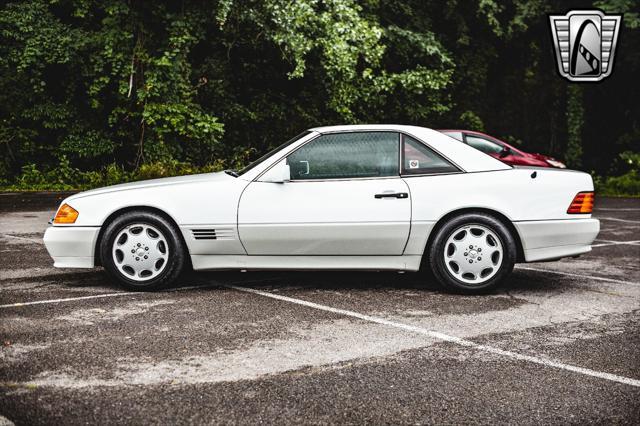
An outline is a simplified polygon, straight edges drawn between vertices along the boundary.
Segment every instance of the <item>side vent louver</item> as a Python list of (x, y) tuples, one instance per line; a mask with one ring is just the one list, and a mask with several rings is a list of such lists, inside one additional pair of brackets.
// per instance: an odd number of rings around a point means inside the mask
[(191, 232), (195, 240), (235, 240), (235, 233), (234, 228), (200, 228), (198, 229), (191, 229)]
[(213, 240), (217, 239), (216, 233), (216, 229), (193, 229), (192, 232), (194, 239), (199, 240)]

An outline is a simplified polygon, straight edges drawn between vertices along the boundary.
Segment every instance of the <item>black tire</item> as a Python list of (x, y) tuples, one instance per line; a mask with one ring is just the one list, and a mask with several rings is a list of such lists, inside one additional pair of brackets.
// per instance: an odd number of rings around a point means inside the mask
[[(429, 265), (434, 276), (441, 285), (446, 289), (453, 292), (467, 294), (481, 294), (486, 293), (502, 284), (512, 271), (516, 260), (517, 252), (515, 239), (508, 228), (498, 219), (491, 215), (483, 213), (465, 213), (451, 219), (438, 229), (427, 252)], [(483, 282), (470, 284), (459, 279), (451, 272), (445, 263), (445, 253), (447, 240), (455, 233), (459, 232), (462, 227), (480, 225), (492, 231), (499, 238), (503, 251), (500, 264), (496, 266), (497, 272), (493, 272), (494, 275)]]
[[(147, 211), (128, 211), (117, 217), (106, 226), (99, 249), (102, 265), (110, 276), (123, 287), (128, 290), (137, 291), (152, 291), (159, 290), (172, 285), (179, 277), (188, 263), (186, 249), (176, 228), (161, 215)], [(133, 279), (117, 267), (112, 253), (116, 237), (124, 230), (134, 224), (150, 225), (160, 232), (168, 247), (166, 264), (157, 276), (143, 281)]]

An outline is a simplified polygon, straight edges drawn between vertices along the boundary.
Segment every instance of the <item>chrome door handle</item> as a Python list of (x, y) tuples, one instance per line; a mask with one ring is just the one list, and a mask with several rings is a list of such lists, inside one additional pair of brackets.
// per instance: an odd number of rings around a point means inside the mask
[(386, 193), (376, 194), (373, 196), (377, 199), (388, 198), (393, 198), (404, 199), (408, 198), (408, 193), (401, 192), (399, 193)]

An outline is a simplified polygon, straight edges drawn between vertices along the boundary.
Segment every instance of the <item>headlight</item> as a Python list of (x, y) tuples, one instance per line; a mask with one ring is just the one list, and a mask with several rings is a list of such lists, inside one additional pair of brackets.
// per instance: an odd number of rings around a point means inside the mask
[(59, 208), (53, 221), (54, 224), (74, 224), (79, 214), (79, 212), (72, 207), (65, 203)]
[(560, 168), (566, 168), (566, 165), (560, 161), (549, 159), (544, 160), (550, 165), (553, 167)]

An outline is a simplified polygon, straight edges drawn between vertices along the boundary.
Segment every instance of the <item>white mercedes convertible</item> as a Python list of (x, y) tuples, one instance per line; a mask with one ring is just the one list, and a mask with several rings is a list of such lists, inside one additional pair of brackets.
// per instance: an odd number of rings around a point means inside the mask
[(431, 271), (440, 284), (459, 292), (478, 293), (497, 286), (509, 276), (515, 263), (555, 260), (588, 252), (599, 231), (599, 221), (591, 217), (594, 196), (592, 179), (587, 173), (547, 168), (514, 168), (432, 129), (395, 125), (362, 125), (311, 128), (240, 170), (169, 178), (118, 185), (79, 193), (63, 200), (43, 239), (56, 268), (92, 268), (100, 264), (117, 281), (130, 290), (154, 290), (173, 284), (187, 267), (196, 270), (251, 269)]

